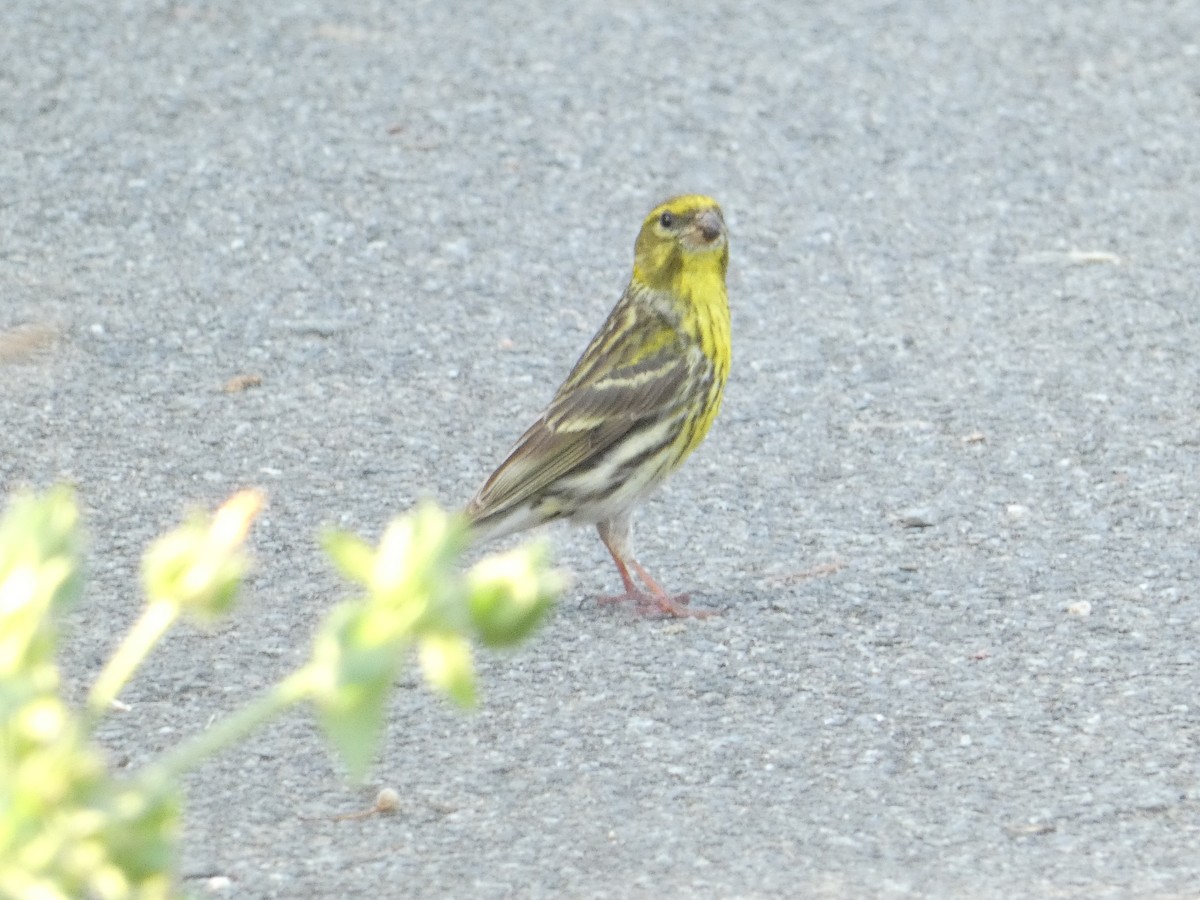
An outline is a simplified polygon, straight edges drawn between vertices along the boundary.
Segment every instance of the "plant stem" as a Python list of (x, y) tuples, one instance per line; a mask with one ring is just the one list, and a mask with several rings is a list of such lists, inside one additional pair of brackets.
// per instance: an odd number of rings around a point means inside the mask
[(101, 673), (89, 694), (89, 717), (92, 724), (104, 714), (153, 647), (179, 616), (180, 608), (176, 603), (159, 599), (149, 604)]
[(311, 666), (305, 666), (255, 700), (176, 748), (148, 767), (139, 780), (151, 788), (174, 782), (184, 773), (193, 769), (202, 761), (230, 745), (238, 742), (256, 728), (311, 694), (313, 670)]

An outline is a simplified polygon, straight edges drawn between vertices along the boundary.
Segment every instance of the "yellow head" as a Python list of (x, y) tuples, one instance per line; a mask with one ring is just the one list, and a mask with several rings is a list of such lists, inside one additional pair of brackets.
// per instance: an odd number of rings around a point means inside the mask
[(723, 285), (728, 263), (729, 249), (723, 213), (714, 199), (702, 195), (681, 195), (673, 198), (656, 207), (646, 218), (635, 244), (634, 280), (654, 289), (667, 290), (677, 285), (683, 276), (718, 275)]

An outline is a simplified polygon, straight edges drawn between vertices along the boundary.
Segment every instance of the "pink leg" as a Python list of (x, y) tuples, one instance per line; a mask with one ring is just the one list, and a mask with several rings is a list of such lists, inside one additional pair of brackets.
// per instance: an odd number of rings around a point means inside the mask
[[(708, 613), (689, 610), (685, 606), (690, 599), (686, 594), (671, 596), (629, 552), (629, 519), (625, 517), (600, 523), (598, 529), (601, 538), (613, 559), (622, 580), (626, 593), (622, 596), (601, 598), (601, 602), (614, 602), (633, 601), (637, 610), (644, 614), (654, 610), (671, 617), (707, 617)], [(631, 566), (648, 591), (643, 591), (637, 586), (629, 572)]]
[[(622, 580), (626, 596), (631, 598), (639, 595), (640, 593), (623, 560), (613, 551), (611, 547), (607, 547), (618, 569), (619, 574)], [(624, 598), (610, 598), (615, 601)]]

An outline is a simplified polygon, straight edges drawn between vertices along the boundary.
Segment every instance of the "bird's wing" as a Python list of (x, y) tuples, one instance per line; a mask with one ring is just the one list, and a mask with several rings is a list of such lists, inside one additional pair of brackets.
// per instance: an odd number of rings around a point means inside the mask
[(684, 402), (691, 358), (677, 329), (640, 304), (620, 303), (589, 346), (542, 416), (519, 440), (511, 452), (466, 508), (473, 520), (493, 517), (534, 498), (558, 479), (585, 468), (640, 423), (671, 416)]

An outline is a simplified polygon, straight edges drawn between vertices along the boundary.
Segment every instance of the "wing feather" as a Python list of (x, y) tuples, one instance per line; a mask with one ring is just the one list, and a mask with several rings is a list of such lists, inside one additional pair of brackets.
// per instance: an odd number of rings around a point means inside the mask
[(584, 470), (641, 423), (675, 415), (686, 402), (690, 358), (686, 336), (650, 306), (627, 292), (590, 344), (541, 417), (525, 433), (467, 507), (468, 515), (476, 522), (497, 517), (536, 498), (562, 478)]

